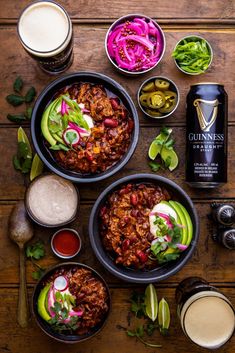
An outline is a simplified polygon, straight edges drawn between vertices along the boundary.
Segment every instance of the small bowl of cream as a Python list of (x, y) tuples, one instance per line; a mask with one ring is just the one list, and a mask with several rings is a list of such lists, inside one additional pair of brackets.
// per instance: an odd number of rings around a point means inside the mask
[(53, 174), (46, 174), (38, 177), (29, 185), (25, 195), (25, 203), (26, 209), (30, 217), (39, 225), (52, 228), (54, 227), (63, 226), (73, 221), (76, 217), (79, 206), (79, 193), (73, 183), (58, 176)]

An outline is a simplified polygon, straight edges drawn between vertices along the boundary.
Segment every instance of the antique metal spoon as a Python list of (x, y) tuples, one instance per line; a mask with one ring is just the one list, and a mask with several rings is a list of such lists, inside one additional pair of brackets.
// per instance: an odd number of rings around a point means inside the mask
[(23, 201), (19, 201), (15, 206), (12, 211), (9, 220), (9, 238), (13, 241), (18, 245), (20, 253), (20, 285), (19, 289), (18, 312), (18, 316), (17, 320), (20, 326), (24, 328), (28, 325), (29, 314), (27, 294), (26, 280), (25, 269), (25, 262), (24, 247), (25, 243), (29, 241), (33, 236), (33, 227), (28, 219)]

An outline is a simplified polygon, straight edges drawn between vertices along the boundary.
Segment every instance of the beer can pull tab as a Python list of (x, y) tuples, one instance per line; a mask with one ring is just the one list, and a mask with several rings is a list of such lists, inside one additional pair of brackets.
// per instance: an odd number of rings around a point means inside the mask
[(224, 230), (222, 229), (220, 229), (217, 233), (212, 236), (213, 240), (219, 243), (228, 249), (233, 250), (235, 250), (235, 229), (233, 228), (229, 228)]
[(212, 213), (214, 221), (215, 221), (218, 223), (223, 226), (232, 226), (235, 222), (235, 210), (233, 206), (228, 204), (215, 204), (215, 203), (211, 205), (212, 209)]

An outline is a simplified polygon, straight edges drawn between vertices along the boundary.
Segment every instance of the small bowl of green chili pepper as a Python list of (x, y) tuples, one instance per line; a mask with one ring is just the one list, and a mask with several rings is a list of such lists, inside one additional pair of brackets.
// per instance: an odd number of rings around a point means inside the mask
[(144, 81), (141, 85), (138, 91), (137, 97), (140, 108), (144, 114), (151, 118), (160, 119), (168, 117), (177, 109), (179, 103), (180, 97), (179, 91), (175, 83), (171, 80), (165, 77), (159, 76), (154, 76)]
[(176, 45), (174, 51), (172, 52), (172, 56), (174, 59), (175, 63), (179, 70), (186, 74), (193, 75), (198, 75), (204, 73), (208, 69), (211, 64), (213, 57), (213, 53), (212, 48), (208, 41), (203, 38), (199, 36), (186, 36), (179, 41)]

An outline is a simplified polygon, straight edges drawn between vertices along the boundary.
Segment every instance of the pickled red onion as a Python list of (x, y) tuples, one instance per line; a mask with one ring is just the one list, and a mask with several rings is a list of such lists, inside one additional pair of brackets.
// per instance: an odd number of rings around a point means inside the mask
[(110, 56), (120, 68), (130, 71), (141, 71), (146, 70), (154, 66), (160, 59), (163, 49), (163, 37), (160, 31), (152, 21), (144, 18), (135, 18), (118, 25), (109, 33), (107, 41), (107, 49)]

